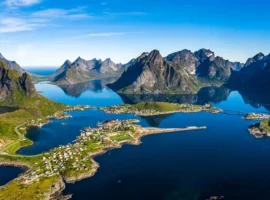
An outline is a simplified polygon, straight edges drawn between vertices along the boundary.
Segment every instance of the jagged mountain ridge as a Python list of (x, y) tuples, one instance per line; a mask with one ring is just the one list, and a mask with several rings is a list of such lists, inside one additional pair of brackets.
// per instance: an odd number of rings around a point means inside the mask
[(121, 64), (116, 64), (109, 58), (103, 61), (99, 59), (85, 60), (80, 57), (79, 57), (72, 63), (67, 60), (56, 72), (56, 73), (51, 76), (50, 77), (51, 81), (59, 85), (67, 85), (72, 84), (89, 81), (90, 80), (106, 78), (111, 77), (119, 77), (122, 73), (124, 70), (126, 66)]
[(240, 70), (244, 65), (243, 63), (237, 62), (232, 62), (228, 60), (223, 59), (223, 58), (218, 56), (216, 57), (214, 52), (208, 49), (201, 49), (193, 53), (189, 50), (185, 49), (181, 51), (180, 51), (170, 54), (165, 58), (169, 61), (171, 61), (177, 63), (184, 67), (187, 71), (192, 74), (196, 74), (199, 77), (205, 78), (210, 80), (214, 80), (215, 79), (221, 81), (227, 81), (231, 73), (231, 69), (236, 70)]
[(20, 75), (21, 75), (26, 72), (23, 68), (21, 68), (19, 64), (18, 65), (15, 61), (11, 61), (7, 59), (0, 53), (0, 61), (4, 62), (6, 65), (6, 67), (15, 71)]
[(232, 72), (232, 76), (230, 77), (229, 86), (236, 89), (245, 89), (249, 88), (250, 89), (265, 90), (269, 89), (270, 85), (270, 54), (266, 56), (262, 53), (258, 53), (253, 57), (248, 59), (246, 63), (242, 69), (238, 72), (234, 71)]
[(192, 94), (197, 92), (200, 86), (199, 82), (195, 76), (191, 74), (180, 65), (176, 63), (167, 61), (166, 59), (162, 57), (158, 50), (154, 50), (150, 53), (144, 53), (136, 59), (133, 62), (116, 82), (107, 86), (120, 93), (148, 94), (150, 93), (155, 94), (167, 93)]

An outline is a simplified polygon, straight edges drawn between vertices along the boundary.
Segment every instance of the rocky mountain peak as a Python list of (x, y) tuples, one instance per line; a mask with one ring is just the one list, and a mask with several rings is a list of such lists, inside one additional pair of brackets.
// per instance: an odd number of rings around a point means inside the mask
[(147, 57), (147, 62), (150, 62), (155, 65), (161, 65), (163, 62), (163, 58), (158, 50), (154, 50), (152, 51), (151, 51), (149, 55)]
[(215, 57), (215, 53), (212, 51), (208, 49), (201, 49), (195, 52), (194, 53), (194, 54), (200, 63), (205, 62), (203, 61), (211, 57)]

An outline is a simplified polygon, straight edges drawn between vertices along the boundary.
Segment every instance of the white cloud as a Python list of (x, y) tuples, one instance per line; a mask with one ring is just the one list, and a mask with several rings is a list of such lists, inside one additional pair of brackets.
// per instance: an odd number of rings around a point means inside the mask
[(74, 8), (76, 9), (71, 9), (67, 10), (63, 9), (49, 9), (36, 12), (35, 11), (32, 15), (36, 17), (45, 18), (64, 18), (62, 17), (71, 18), (86, 18), (91, 17), (88, 13), (84, 12), (84, 10), (80, 8)]
[(9, 13), (1, 13), (0, 16), (0, 33), (20, 32), (25, 31), (30, 31), (34, 30), (39, 27), (43, 27), (48, 26), (56, 27), (60, 26), (58, 23), (57, 19), (74, 20), (80, 20), (91, 17), (88, 13), (84, 11), (84, 8), (75, 8), (67, 10), (63, 9), (51, 9), (43, 10), (31, 13), (23, 13), (16, 10), (16, 13), (11, 14)]
[(38, 4), (42, 1), (40, 0), (6, 0), (5, 3), (8, 7), (14, 7), (27, 6), (31, 6), (33, 5)]
[(1, 20), (0, 21), (0, 33), (16, 32), (23, 31), (29, 31), (33, 30), (36, 26), (40, 26), (38, 24), (27, 22), (26, 20), (18, 18), (5, 18)]

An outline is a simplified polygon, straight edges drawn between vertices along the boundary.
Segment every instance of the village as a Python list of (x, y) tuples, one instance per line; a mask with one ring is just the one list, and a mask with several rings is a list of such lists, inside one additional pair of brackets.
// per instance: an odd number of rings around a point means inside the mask
[(218, 108), (211, 107), (211, 106), (207, 104), (202, 106), (203, 105), (183, 104), (178, 104), (162, 102), (158, 103), (154, 102), (153, 103), (149, 102), (149, 103), (130, 105), (126, 104), (122, 105), (116, 105), (108, 107), (102, 108), (99, 109), (109, 114), (133, 114), (139, 116), (151, 116), (167, 114), (180, 112), (187, 113), (203, 111), (206, 111), (214, 114), (222, 112), (222, 110)]
[(191, 126), (184, 128), (169, 128), (165, 129), (159, 128), (144, 128), (139, 125), (135, 125), (140, 121), (135, 119), (121, 120), (113, 119), (115, 120), (108, 120), (97, 124), (97, 128), (92, 128), (88, 127), (81, 131), (80, 135), (76, 137), (72, 144), (63, 145), (55, 148), (46, 153), (39, 155), (39, 157), (34, 164), (32, 168), (25, 173), (20, 179), (19, 184), (29, 184), (38, 179), (44, 177), (50, 177), (60, 175), (66, 178), (73, 177), (96, 170), (97, 166), (93, 165), (93, 156), (112, 148), (120, 148), (122, 144), (126, 143), (139, 144), (139, 139), (143, 136), (150, 134), (154, 134), (185, 131), (200, 130), (206, 129), (206, 126), (201, 127)]
[(60, 174), (64, 176), (71, 176), (80, 173), (86, 172), (91, 170), (92, 164), (91, 160), (89, 156), (90, 154), (99, 150), (103, 148), (107, 145), (118, 145), (118, 142), (121, 142), (129, 140), (133, 138), (132, 133), (135, 133), (135, 128), (133, 124), (139, 121), (135, 120), (108, 120), (101, 123), (97, 124), (98, 128), (91, 128), (89, 127), (84, 129), (74, 142), (73, 144), (69, 144), (64, 146), (60, 146), (42, 155), (42, 159), (38, 162), (37, 161), (32, 169), (22, 176), (20, 183), (24, 184), (28, 184), (42, 177), (49, 177)]

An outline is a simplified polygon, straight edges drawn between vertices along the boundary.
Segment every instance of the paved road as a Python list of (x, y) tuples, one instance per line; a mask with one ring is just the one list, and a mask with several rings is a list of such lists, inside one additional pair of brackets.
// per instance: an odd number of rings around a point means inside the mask
[(17, 141), (15, 141), (7, 146), (3, 149), (0, 151), (0, 154), (6, 154), (7, 156), (7, 153), (4, 153), (5, 150), (19, 142), (25, 140), (26, 138), (20, 133), (19, 128), (20, 128), (26, 124), (27, 123), (23, 123), (23, 124), (16, 126), (14, 129), (15, 132), (18, 136), (19, 137)]

